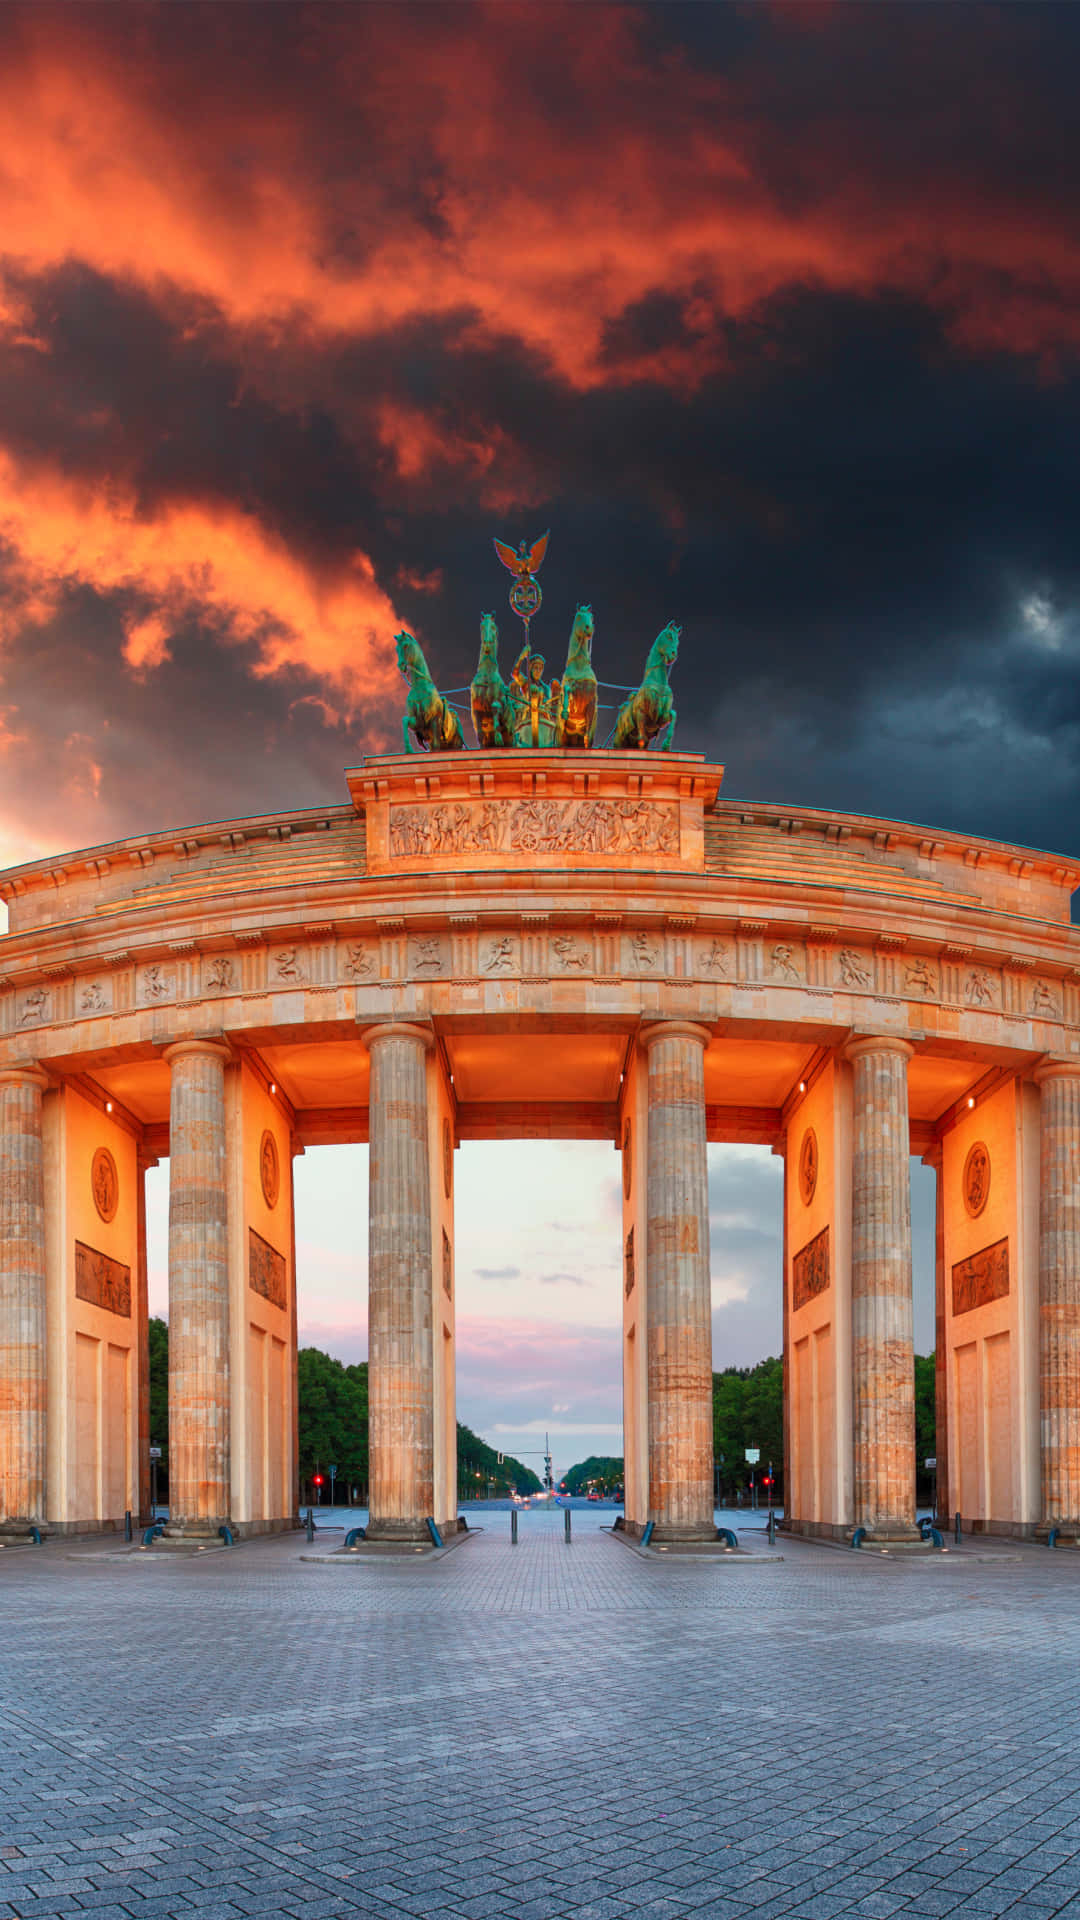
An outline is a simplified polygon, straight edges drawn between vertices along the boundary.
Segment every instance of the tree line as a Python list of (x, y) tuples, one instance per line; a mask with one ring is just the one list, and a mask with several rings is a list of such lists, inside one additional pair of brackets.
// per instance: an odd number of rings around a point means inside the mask
[[(367, 1362), (346, 1364), (311, 1346), (298, 1353), (299, 1470), (305, 1504), (312, 1496), (312, 1476), (334, 1463), (343, 1498), (354, 1488), (358, 1502), (366, 1505), (369, 1480)], [(784, 1502), (783, 1367), (781, 1359), (772, 1356), (749, 1368), (727, 1368), (713, 1374), (713, 1448), (717, 1498), (724, 1504), (747, 1492), (750, 1468), (745, 1458), (747, 1449), (758, 1448), (761, 1457), (754, 1470), (759, 1482), (770, 1460), (775, 1472), (774, 1500)], [(510, 1455), (501, 1457), (496, 1449), (458, 1422), (458, 1500), (539, 1490), (541, 1483), (534, 1471)], [(916, 1487), (921, 1501), (930, 1497), (933, 1476), (923, 1463), (936, 1455), (935, 1357), (915, 1356)], [(161, 1487), (167, 1486), (168, 1406), (168, 1326), (156, 1317), (150, 1321), (150, 1442), (163, 1448)], [(591, 1456), (568, 1471), (562, 1483), (570, 1494), (586, 1493), (590, 1484), (609, 1497), (623, 1486), (623, 1458)]]
[[(329, 1488), (328, 1468), (332, 1463), (336, 1470), (336, 1487), (344, 1503), (354, 1496), (359, 1505), (367, 1502), (369, 1483), (368, 1363), (346, 1364), (314, 1347), (302, 1347), (298, 1354), (298, 1461), (302, 1503), (306, 1504), (317, 1496), (312, 1476), (322, 1472)], [(531, 1469), (511, 1456), (504, 1456), (459, 1421), (457, 1425), (459, 1500), (540, 1488), (540, 1480)], [(168, 1324), (161, 1318), (152, 1318), (149, 1324), (150, 1390), (150, 1441), (163, 1449), (159, 1488), (167, 1488), (168, 1436)]]

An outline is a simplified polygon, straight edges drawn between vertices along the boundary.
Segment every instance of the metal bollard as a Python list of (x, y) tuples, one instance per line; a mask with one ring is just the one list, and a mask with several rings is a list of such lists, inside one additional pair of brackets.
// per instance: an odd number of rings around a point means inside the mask
[(954, 1525), (954, 1536), (956, 1544), (960, 1544), (962, 1539), (961, 1515), (959, 1511), (956, 1511)]
[(124, 1536), (126, 1542), (131, 1542), (133, 1537), (131, 1510), (125, 1510), (125, 1517)]
[(564, 1511), (564, 1531), (566, 1544), (571, 1544), (571, 1511), (568, 1506)]
[(771, 1507), (768, 1514), (768, 1542), (771, 1547), (775, 1546), (776, 1527), (775, 1514)]
[(518, 1545), (518, 1513), (516, 1508), (511, 1511), (511, 1545)]
[(311, 1544), (314, 1540), (315, 1532), (315, 1525), (313, 1515), (313, 1508), (309, 1506), (307, 1515), (306, 1530), (307, 1541)]

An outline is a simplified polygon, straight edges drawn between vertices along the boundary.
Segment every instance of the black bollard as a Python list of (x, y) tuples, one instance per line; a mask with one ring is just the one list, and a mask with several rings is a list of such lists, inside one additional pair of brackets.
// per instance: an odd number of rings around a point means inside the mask
[(518, 1513), (516, 1508), (511, 1511), (511, 1545), (518, 1545)]
[(131, 1542), (133, 1537), (131, 1510), (125, 1510), (125, 1522), (124, 1533), (125, 1541)]
[(775, 1514), (771, 1506), (768, 1515), (768, 1524), (767, 1528), (769, 1544), (772, 1548), (775, 1544), (776, 1527)]
[(954, 1529), (954, 1536), (956, 1544), (960, 1544), (962, 1539), (961, 1515), (958, 1510), (955, 1514)]
[(569, 1505), (564, 1511), (564, 1531), (566, 1544), (571, 1544), (571, 1511)]
[(313, 1515), (313, 1508), (309, 1506), (307, 1514), (306, 1533), (308, 1542), (313, 1543), (315, 1534), (315, 1525)]

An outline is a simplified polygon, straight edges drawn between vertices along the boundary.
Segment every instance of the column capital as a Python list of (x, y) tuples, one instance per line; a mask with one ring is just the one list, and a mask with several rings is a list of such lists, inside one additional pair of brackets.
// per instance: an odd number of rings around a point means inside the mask
[(686, 1039), (698, 1041), (705, 1050), (713, 1036), (710, 1029), (696, 1022), (671, 1017), (650, 1023), (640, 1029), (638, 1037), (641, 1044), (648, 1050), (656, 1041), (667, 1039)]
[(377, 1042), (388, 1039), (408, 1039), (421, 1043), (426, 1050), (434, 1046), (434, 1033), (432, 1028), (408, 1022), (387, 1022), (374, 1025), (363, 1031), (359, 1036), (362, 1043), (370, 1049)]
[(193, 1056), (206, 1056), (220, 1058), (224, 1063), (232, 1060), (232, 1050), (222, 1038), (209, 1036), (204, 1038), (192, 1037), (171, 1042), (162, 1049), (162, 1056), (171, 1066), (177, 1059)]
[(873, 1053), (891, 1054), (908, 1061), (914, 1054), (916, 1049), (911, 1043), (897, 1036), (888, 1035), (878, 1036), (860, 1035), (849, 1040), (840, 1050), (842, 1058), (851, 1061)]
[(0, 1068), (0, 1085), (28, 1085), (36, 1087), (43, 1091), (50, 1086), (49, 1076), (37, 1062), (29, 1061), (16, 1065)]
[(1080, 1058), (1073, 1060), (1052, 1059), (1041, 1062), (1034, 1070), (1033, 1077), (1036, 1083), (1040, 1086), (1049, 1080), (1066, 1079), (1080, 1079)]

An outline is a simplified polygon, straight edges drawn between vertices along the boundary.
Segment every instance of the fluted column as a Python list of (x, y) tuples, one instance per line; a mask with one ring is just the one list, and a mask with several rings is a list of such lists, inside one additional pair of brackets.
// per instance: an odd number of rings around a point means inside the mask
[(169, 1539), (215, 1536), (230, 1512), (230, 1377), (224, 1072), (229, 1050), (220, 1042), (190, 1039), (168, 1046), (163, 1052), (171, 1068), (169, 1260)]
[(1067, 1062), (1048, 1062), (1035, 1071), (1041, 1095), (1039, 1278), (1041, 1475), (1043, 1528), (1055, 1527), (1070, 1537), (1080, 1537), (1080, 1067)]
[(434, 1511), (432, 1282), (426, 1052), (433, 1042), (430, 1031), (402, 1023), (369, 1029), (363, 1037), (370, 1053), (369, 1246), (369, 1396), (370, 1506), (369, 1539), (427, 1539), (427, 1521)]
[(19, 1533), (46, 1520), (46, 1412), (47, 1390), (45, 1213), (42, 1132), (42, 1092), (49, 1082), (41, 1069), (31, 1065), (0, 1072), (0, 1531)]
[(845, 1052), (854, 1069), (852, 1220), (852, 1331), (855, 1523), (875, 1539), (915, 1540), (914, 1371), (907, 1063), (914, 1049), (906, 1042), (890, 1038), (866, 1038), (850, 1043)]
[(711, 1299), (703, 1056), (710, 1037), (707, 1029), (686, 1022), (666, 1021), (644, 1030), (641, 1039), (647, 1055), (647, 1263), (646, 1268), (649, 1465), (649, 1514), (659, 1539), (715, 1539), (712, 1457), (712, 1388)]

